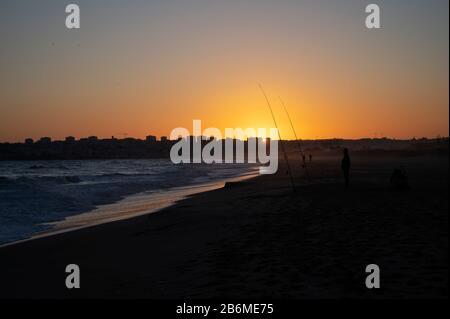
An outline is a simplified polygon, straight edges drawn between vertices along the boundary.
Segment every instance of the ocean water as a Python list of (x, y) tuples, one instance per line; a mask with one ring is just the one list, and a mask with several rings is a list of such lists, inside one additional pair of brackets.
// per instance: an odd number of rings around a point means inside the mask
[(246, 164), (216, 164), (212, 165), (200, 164), (175, 165), (168, 160), (150, 159), (148, 160), (94, 160), (72, 161), (10, 161), (0, 162), (0, 244), (8, 243), (27, 238), (39, 232), (46, 231), (52, 227), (49, 223), (63, 220), (67, 217), (91, 211), (102, 205), (114, 203), (130, 195), (145, 192), (159, 192), (177, 187), (193, 186), (231, 178), (256, 172), (257, 166)]

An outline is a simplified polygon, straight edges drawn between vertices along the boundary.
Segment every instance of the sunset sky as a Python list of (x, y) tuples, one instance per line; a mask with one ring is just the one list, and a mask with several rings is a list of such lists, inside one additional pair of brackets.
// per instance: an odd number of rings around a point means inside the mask
[[(449, 70), (448, 0), (396, 0), (392, 1), (326, 0), (78, 0), (81, 11), (81, 30), (65, 29), (65, 7), (71, 1), (51, 0), (45, 1), (17, 0), (0, 3), (0, 141), (21, 141), (27, 137), (50, 136), (57, 140), (72, 134), (78, 138), (92, 135), (121, 138), (125, 136), (168, 135), (174, 127), (185, 127), (192, 131), (192, 120), (201, 119), (204, 127), (213, 126), (222, 130), (227, 127), (273, 127), (273, 122), (257, 83), (262, 83), (272, 101), (283, 138), (293, 138), (289, 123), (278, 100), (280, 94), (290, 111), (292, 119), (301, 138), (352, 138), (382, 136), (398, 138), (448, 136), (449, 128), (448, 82)], [(365, 5), (376, 2), (381, 8), (381, 30), (368, 30), (365, 26)]]

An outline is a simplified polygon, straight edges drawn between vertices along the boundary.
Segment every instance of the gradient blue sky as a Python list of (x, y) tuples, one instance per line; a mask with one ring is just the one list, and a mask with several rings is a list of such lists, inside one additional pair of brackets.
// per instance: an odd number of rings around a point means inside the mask
[[(202, 119), (205, 126), (224, 127), (272, 127), (272, 121), (256, 84), (263, 83), (275, 105), (275, 109), (285, 137), (292, 138), (288, 123), (276, 101), (278, 94), (283, 97), (302, 138), (359, 137), (387, 136), (401, 138), (424, 136), (448, 135), (448, 52), (448, 0), (392, 0), (388, 1), (334, 0), (186, 0), (144, 1), (86, 0), (74, 1), (81, 7), (81, 30), (65, 29), (65, 7), (70, 1), (53, 0), (45, 1), (17, 0), (0, 3), (0, 141), (19, 141), (27, 137), (51, 136), (55, 137), (97, 135), (101, 137), (126, 135), (140, 137), (150, 134), (168, 135), (173, 128), (181, 126), (190, 128), (193, 119)], [(367, 30), (364, 25), (366, 4), (373, 2), (381, 6), (382, 30)]]

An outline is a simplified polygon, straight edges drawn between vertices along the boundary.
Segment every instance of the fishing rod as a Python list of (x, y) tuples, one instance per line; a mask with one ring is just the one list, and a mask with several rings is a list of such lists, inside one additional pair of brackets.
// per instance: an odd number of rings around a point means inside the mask
[(279, 99), (283, 107), (288, 118), (295, 137), (296, 143), (298, 147), (302, 161), (303, 165), (304, 170), (305, 168), (305, 173), (308, 179), (309, 180), (310, 180), (310, 176), (308, 171), (305, 159), (305, 154), (303, 151), (302, 145), (301, 144), (301, 140), (299, 140), (294, 126), (290, 116), (284, 102), (279, 95)]
[(284, 147), (283, 141), (281, 137), (281, 134), (276, 121), (271, 105), (267, 96), (261, 84), (259, 84), (261, 91), (264, 96), (270, 111), (273, 121), (278, 133), (278, 137), (280, 141), (281, 146), (284, 158), (287, 165), (288, 172), (292, 186), (293, 192), (296, 192), (296, 189), (295, 184), (290, 165), (288, 159), (286, 151)]

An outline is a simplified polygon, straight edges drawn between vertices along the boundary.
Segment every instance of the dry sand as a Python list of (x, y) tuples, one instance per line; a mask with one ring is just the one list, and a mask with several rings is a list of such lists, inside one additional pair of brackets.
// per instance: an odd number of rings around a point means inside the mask
[[(286, 298), (424, 298), (448, 297), (449, 253), (448, 193), (449, 181), (448, 157), (371, 158), (353, 158), (352, 182), (349, 190), (344, 190), (339, 167), (339, 158), (315, 158), (310, 170), (313, 180), (308, 182), (298, 164), (294, 162), (298, 192), (293, 193), (282, 165), (277, 175), (260, 177), (188, 198), (160, 212), (39, 239), (0, 249), (0, 298), (69, 298), (86, 297), (117, 298), (201, 298), (224, 297), (242, 298), (263, 297)], [(406, 168), (410, 179), (411, 189), (403, 191), (391, 190), (389, 179), (392, 169), (401, 165)], [(73, 262), (81, 267), (81, 290), (68, 290), (65, 286), (65, 266)], [(374, 263), (381, 267), (381, 289), (371, 291), (365, 287), (365, 266)]]

